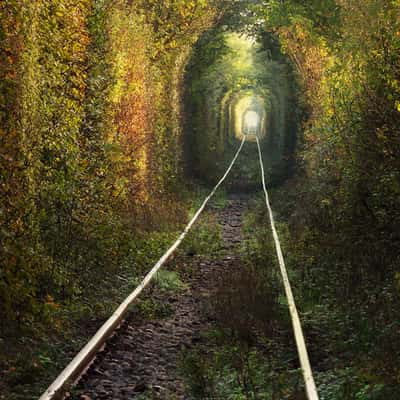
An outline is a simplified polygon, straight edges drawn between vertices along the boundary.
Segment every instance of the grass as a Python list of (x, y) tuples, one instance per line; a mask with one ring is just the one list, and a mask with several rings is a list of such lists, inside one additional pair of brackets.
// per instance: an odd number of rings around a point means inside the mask
[(220, 226), (217, 222), (214, 215), (210, 213), (204, 213), (193, 227), (184, 241), (178, 252), (181, 255), (197, 256), (199, 255), (214, 258), (220, 256), (223, 244), (222, 235), (222, 230)]
[(161, 319), (166, 318), (170, 316), (172, 311), (170, 305), (157, 300), (150, 297), (146, 297), (146, 298), (139, 301), (132, 306), (131, 312), (135, 315), (136, 319), (147, 320)]
[(186, 290), (188, 287), (188, 285), (182, 281), (178, 273), (174, 271), (163, 270), (159, 270), (154, 279), (155, 284), (160, 290), (170, 292), (180, 292)]

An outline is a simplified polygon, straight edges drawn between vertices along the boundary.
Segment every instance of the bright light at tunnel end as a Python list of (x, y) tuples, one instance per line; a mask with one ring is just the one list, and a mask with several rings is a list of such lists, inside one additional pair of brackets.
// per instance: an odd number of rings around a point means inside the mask
[(264, 98), (251, 91), (246, 91), (244, 92), (240, 92), (231, 105), (232, 114), (234, 126), (233, 126), (235, 138), (242, 141), (244, 135), (246, 137), (246, 141), (255, 142), (257, 136), (262, 140), (266, 133), (266, 103)]
[(245, 115), (245, 124), (250, 128), (255, 128), (258, 126), (259, 122), (259, 116), (257, 112), (253, 111), (248, 111)]
[(251, 134), (255, 134), (260, 122), (260, 118), (258, 113), (254, 111), (247, 111), (244, 117), (244, 124), (245, 132)]

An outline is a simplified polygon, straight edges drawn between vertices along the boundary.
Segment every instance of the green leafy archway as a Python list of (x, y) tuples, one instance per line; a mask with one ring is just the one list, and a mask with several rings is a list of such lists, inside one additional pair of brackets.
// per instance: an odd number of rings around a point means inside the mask
[[(186, 78), (186, 127), (185, 131), (187, 170), (206, 180), (214, 180), (221, 170), (232, 153), (235, 143), (235, 138), (240, 138), (242, 133), (241, 119), (246, 109), (250, 107), (253, 98), (253, 108), (257, 108), (260, 114), (262, 146), (267, 155), (268, 176), (278, 179), (286, 174), (290, 168), (290, 162), (287, 162), (296, 140), (296, 115), (292, 112), (296, 99), (296, 91), (292, 91), (294, 81), (289, 65), (282, 55), (278, 58), (273, 58), (267, 42), (261, 39), (257, 40), (245, 34), (218, 32), (212, 30), (203, 36), (196, 45), (187, 69)], [(256, 156), (250, 151), (245, 150), (246, 159), (241, 165), (251, 166), (252, 174), (256, 180)], [(203, 64), (204, 59), (209, 60)]]

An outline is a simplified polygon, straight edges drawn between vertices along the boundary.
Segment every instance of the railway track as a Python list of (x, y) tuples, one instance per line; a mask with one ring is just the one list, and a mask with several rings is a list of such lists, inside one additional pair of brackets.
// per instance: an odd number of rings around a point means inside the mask
[[(140, 324), (128, 313), (129, 307), (149, 284), (155, 275), (180, 245), (211, 199), (230, 173), (246, 141), (244, 136), (239, 147), (225, 174), (211, 192), (177, 240), (167, 251), (145, 277), (140, 284), (105, 323), (94, 336), (43, 394), (39, 400), (63, 399), (72, 385), (78, 383), (76, 393), (73, 398), (82, 400), (109, 399), (157, 398), (166, 399), (185, 399), (184, 385), (177, 371), (178, 355), (183, 348), (190, 348), (196, 341), (201, 340), (200, 333), (209, 323), (200, 310), (201, 296), (212, 294), (215, 272), (227, 272), (237, 260), (232, 249), (240, 242), (241, 218), (245, 206), (240, 199), (231, 199), (227, 211), (219, 214), (218, 218), (223, 229), (224, 241), (228, 255), (218, 262), (202, 259), (194, 260), (196, 271), (189, 281), (189, 289), (183, 294), (157, 300), (168, 304), (171, 310), (171, 316), (161, 321), (150, 321)], [(261, 147), (257, 136), (257, 143), (263, 187), (285, 292), (287, 298), (308, 400), (319, 400), (311, 369), (301, 325), (288, 278), (266, 186)], [(163, 295), (151, 293), (155, 296)]]
[[(235, 253), (241, 234), (241, 220), (246, 207), (246, 201), (236, 197), (228, 200), (227, 206), (222, 209), (210, 210), (221, 226), (224, 240), (224, 257), (218, 261), (202, 255), (186, 256), (182, 265), (175, 266), (179, 271), (188, 287), (184, 292), (175, 294), (167, 293), (155, 289), (145, 295), (168, 307), (168, 316), (147, 321), (138, 321), (133, 314), (128, 317), (116, 336), (109, 341), (105, 349), (97, 358), (74, 391), (73, 400), (88, 399), (111, 399), (130, 400), (142, 398), (151, 399), (186, 399), (184, 380), (179, 373), (179, 363), (182, 352), (198, 345), (203, 341), (202, 333), (213, 325), (204, 309), (204, 304), (216, 289), (215, 285), (216, 277), (234, 269), (240, 261)], [(192, 271), (185, 274), (185, 270)]]

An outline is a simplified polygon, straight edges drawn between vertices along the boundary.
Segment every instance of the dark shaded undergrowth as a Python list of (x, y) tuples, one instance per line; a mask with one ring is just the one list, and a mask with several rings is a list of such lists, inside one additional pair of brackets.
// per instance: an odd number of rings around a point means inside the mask
[[(275, 191), (272, 197), (278, 216), (278, 227), (283, 244), (290, 278), (303, 325), (320, 398), (330, 400), (381, 400), (400, 397), (400, 390), (396, 377), (399, 346), (396, 340), (398, 324), (395, 314), (399, 300), (394, 287), (387, 282), (385, 292), (375, 286), (376, 275), (364, 269), (362, 282), (355, 286), (352, 282), (354, 278), (344, 274), (345, 269), (338, 261), (333, 241), (329, 248), (325, 245), (326, 251), (321, 251), (321, 239), (315, 235), (305, 242), (304, 233), (308, 226), (298, 227), (300, 202), (298, 196), (298, 188), (292, 182)], [(247, 239), (241, 250), (242, 264), (228, 276), (221, 276), (215, 297), (210, 300), (208, 311), (216, 323), (215, 329), (204, 333), (206, 345), (200, 345), (192, 351), (183, 355), (182, 370), (186, 377), (188, 386), (194, 399), (216, 398), (233, 399), (305, 399), (302, 377), (299, 367), (287, 306), (280, 277), (264, 201), (260, 196), (247, 216)]]

